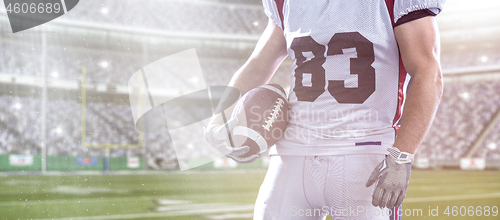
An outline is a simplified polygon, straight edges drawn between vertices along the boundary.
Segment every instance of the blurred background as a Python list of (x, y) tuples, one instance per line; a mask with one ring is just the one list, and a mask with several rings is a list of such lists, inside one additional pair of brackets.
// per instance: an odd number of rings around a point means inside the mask
[[(253, 205), (268, 163), (268, 157), (243, 166), (223, 158), (188, 172), (178, 172), (178, 157), (171, 144), (167, 130), (140, 135), (134, 128), (127, 87), (128, 79), (140, 68), (161, 58), (192, 48), (196, 49), (205, 79), (185, 79), (177, 75), (168, 76), (188, 90), (191, 82), (205, 81), (209, 85), (227, 85), (233, 74), (248, 58), (268, 21), (260, 0), (81, 0), (77, 6), (65, 15), (41, 26), (12, 34), (5, 7), (0, 7), (0, 218), (69, 219), (99, 218), (104, 219), (248, 219), (252, 217)], [(415, 167), (406, 204), (427, 214), (428, 207), (439, 207), (441, 214), (454, 200), (457, 207), (488, 207), (493, 215), (493, 205), (500, 204), (500, 38), (500, 0), (448, 0), (444, 10), (437, 18), (441, 34), (441, 60), (445, 85), (444, 94), (434, 124), (416, 156)], [(271, 81), (289, 90), (291, 59), (286, 59)], [(204, 152), (198, 150), (187, 133), (184, 145), (192, 149), (190, 157), (203, 159)], [(455, 218), (481, 218), (473, 216)], [(183, 93), (177, 89), (171, 92)]]

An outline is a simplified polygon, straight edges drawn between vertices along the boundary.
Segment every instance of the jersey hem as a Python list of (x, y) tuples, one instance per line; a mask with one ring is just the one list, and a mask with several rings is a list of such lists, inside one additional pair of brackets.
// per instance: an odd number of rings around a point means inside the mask
[(380, 146), (373, 145), (361, 146), (344, 146), (340, 147), (326, 146), (298, 146), (292, 147), (288, 144), (285, 144), (289, 146), (285, 147), (282, 145), (274, 146), (270, 149), (269, 154), (271, 156), (278, 156), (282, 155), (293, 156), (329, 156), (346, 155), (369, 154), (380, 154), (384, 155), (388, 154), (387, 148), (391, 146), (387, 146), (387, 143)]

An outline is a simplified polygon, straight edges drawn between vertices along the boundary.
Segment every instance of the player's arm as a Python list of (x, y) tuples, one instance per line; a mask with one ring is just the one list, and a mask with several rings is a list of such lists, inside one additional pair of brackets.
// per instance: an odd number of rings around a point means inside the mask
[(400, 206), (405, 198), (411, 171), (411, 167), (413, 155), (417, 150), (429, 128), (434, 118), (442, 93), (443, 86), (439, 58), (440, 47), (439, 44), (439, 36), (435, 18), (432, 16), (428, 16), (405, 23), (395, 27), (394, 31), (400, 50), (403, 63), (407, 71), (412, 78), (412, 82), (408, 90), (400, 128), (395, 141), (394, 146), (388, 149), (390, 154), (374, 169), (366, 184), (367, 187), (376, 184), (372, 197), (372, 204), (375, 206), (391, 208)]
[(239, 69), (231, 80), (229, 86), (239, 89), (242, 95), (252, 89), (262, 85), (267, 84), (283, 61), (287, 57), (286, 42), (284, 36), (283, 30), (272, 21), (270, 18), (267, 27), (260, 38), (253, 52), (245, 64)]
[(401, 126), (398, 132), (394, 145), (399, 151), (415, 154), (432, 123), (442, 95), (443, 89), (443, 85), (442, 76), (439, 58), (440, 50), (439, 34), (436, 22), (434, 16), (428, 16), (423, 18), (397, 26), (394, 30), (395, 34), (400, 50), (403, 63), (412, 80), (410, 87), (409, 87), (401, 121)]
[[(243, 95), (252, 89), (268, 83), (272, 76), (283, 61), (287, 57), (286, 43), (282, 29), (278, 26), (270, 19), (267, 27), (258, 42), (252, 54), (243, 66), (238, 70), (228, 85), (235, 88)], [(234, 107), (234, 104), (224, 111), (224, 117), (220, 114), (215, 115), (211, 120), (206, 130), (207, 141), (225, 155), (232, 158), (240, 163), (251, 162), (259, 157), (259, 155), (252, 155), (251, 157), (241, 158), (240, 156), (248, 152), (249, 148), (245, 146), (236, 148), (230, 145), (230, 141), (228, 138), (228, 133), (235, 126), (237, 122), (236, 118), (230, 118)]]
[[(252, 89), (265, 84), (268, 83), (272, 76), (283, 61), (287, 56), (286, 43), (282, 29), (269, 19), (268, 25), (259, 40), (252, 54), (243, 66), (238, 70), (230, 81), (229, 86), (233, 87), (239, 90), (242, 95)], [(224, 124), (220, 113), (217, 117), (213, 117), (210, 124)], [(225, 111), (226, 116), (231, 116), (233, 106)]]

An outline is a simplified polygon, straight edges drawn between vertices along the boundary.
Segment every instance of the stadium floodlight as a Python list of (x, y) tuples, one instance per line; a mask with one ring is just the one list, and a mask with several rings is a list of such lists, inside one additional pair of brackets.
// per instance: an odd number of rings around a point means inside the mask
[(102, 61), (99, 65), (103, 68), (107, 68), (109, 65), (110, 64), (106, 61)]
[(190, 77), (192, 78), (190, 79), (192, 83), (197, 83), (199, 80), (199, 78), (195, 76), (192, 76), (194, 77)]
[(107, 8), (103, 8), (99, 11), (103, 14), (107, 14), (109, 11)]
[(480, 56), (480, 60), (484, 63), (486, 63), (488, 61), (488, 57), (486, 55), (481, 57)]
[(467, 92), (464, 92), (459, 95), (459, 96), (465, 100), (468, 100), (470, 96), (471, 95)]
[(55, 72), (52, 72), (51, 76), (54, 78), (58, 78), (59, 77), (59, 73), (57, 71), (53, 71)]
[(13, 107), (14, 109), (19, 110), (22, 108), (22, 104), (18, 102), (14, 104)]
[(63, 133), (63, 129), (61, 127), (57, 127), (55, 130), (55, 134), (56, 132), (59, 136), (60, 135)]
[(496, 150), (497, 148), (497, 144), (492, 142), (488, 144), (487, 147), (488, 149), (492, 150)]

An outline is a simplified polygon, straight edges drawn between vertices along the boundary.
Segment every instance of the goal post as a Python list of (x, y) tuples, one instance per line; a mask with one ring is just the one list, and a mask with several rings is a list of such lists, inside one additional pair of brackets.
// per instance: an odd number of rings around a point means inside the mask
[[(86, 136), (86, 122), (87, 102), (86, 91), (87, 93), (86, 85), (87, 87), (86, 78), (86, 66), (82, 65), (81, 93), (81, 128), (82, 146), (86, 148), (102, 148), (105, 150), (104, 155), (104, 159), (103, 163), (104, 167), (104, 172), (109, 172), (110, 168), (110, 150), (118, 148), (141, 148), (143, 144), (143, 135), (141, 131), (138, 131), (138, 142), (135, 144), (123, 144), (101, 143), (87, 143)], [(139, 99), (139, 103), (143, 100)], [(141, 107), (141, 105), (138, 106)]]

